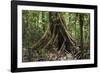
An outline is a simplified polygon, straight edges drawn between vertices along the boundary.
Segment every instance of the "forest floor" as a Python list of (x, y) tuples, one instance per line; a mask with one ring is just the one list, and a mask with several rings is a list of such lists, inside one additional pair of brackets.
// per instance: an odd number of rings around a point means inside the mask
[[(76, 55), (75, 54), (74, 55), (73, 54), (67, 51), (66, 52), (63, 50), (63, 51), (56, 51), (56, 52), (53, 51), (53, 52), (47, 52), (47, 51), (40, 53), (38, 51), (36, 51), (31, 55), (31, 60), (29, 60), (29, 57), (30, 57), (29, 52), (28, 52), (28, 49), (23, 48), (23, 57), (22, 57), (22, 60), (23, 62), (29, 62), (32, 61), (35, 62), (35, 61), (57, 61), (58, 60), (58, 61), (61, 61), (61, 60), (75, 60), (75, 59), (78, 59), (78, 57), (80, 57), (80, 55), (77, 54), (80, 54), (77, 52)], [(75, 53), (75, 51), (72, 52)], [(77, 57), (76, 57), (77, 56)]]

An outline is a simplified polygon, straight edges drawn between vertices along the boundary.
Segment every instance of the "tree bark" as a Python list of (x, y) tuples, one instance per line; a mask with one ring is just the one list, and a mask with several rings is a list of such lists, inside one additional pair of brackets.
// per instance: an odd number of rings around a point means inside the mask
[(84, 55), (83, 50), (83, 14), (81, 14), (79, 15), (80, 21), (80, 42), (81, 54), (81, 58), (83, 58), (83, 53)]
[[(59, 12), (49, 12), (49, 23), (48, 28), (40, 41), (39, 39), (39, 43), (38, 41), (35, 45), (32, 46), (33, 49), (36, 48), (38, 49), (39, 46), (42, 46), (43, 49), (49, 49), (47, 50), (52, 49), (55, 47), (57, 48), (57, 52), (58, 51), (63, 47), (65, 46), (65, 48), (63, 48), (70, 52), (70, 47), (74, 47), (75, 49), (75, 42), (68, 32), (67, 33), (66, 25), (63, 18), (60, 14)], [(57, 44), (54, 43), (55, 41), (56, 43)]]

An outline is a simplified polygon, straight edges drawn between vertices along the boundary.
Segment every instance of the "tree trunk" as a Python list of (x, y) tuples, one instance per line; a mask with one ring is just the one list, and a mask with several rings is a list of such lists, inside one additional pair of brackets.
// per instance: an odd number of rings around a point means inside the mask
[[(49, 24), (47, 29), (41, 39), (35, 44), (31, 47), (33, 50), (36, 49), (42, 49), (40, 48), (45, 49), (51, 50), (49, 49), (60, 51), (61, 49), (65, 49), (69, 52), (71, 52), (71, 49), (69, 48), (75, 48), (75, 40), (71, 37), (66, 28), (66, 25), (63, 18), (59, 12), (49, 12)], [(57, 49), (54, 49), (55, 48)]]
[(80, 42), (81, 54), (81, 58), (83, 58), (83, 14), (81, 14), (79, 15), (80, 21)]

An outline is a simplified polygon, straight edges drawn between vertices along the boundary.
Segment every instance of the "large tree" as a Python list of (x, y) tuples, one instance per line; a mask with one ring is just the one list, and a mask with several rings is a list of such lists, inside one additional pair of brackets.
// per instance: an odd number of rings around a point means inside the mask
[(73, 53), (72, 52), (73, 50), (76, 51), (75, 41), (76, 40), (72, 38), (69, 33), (68, 33), (66, 24), (64, 18), (62, 14), (58, 12), (49, 12), (49, 22), (48, 27), (45, 32), (43, 36), (41, 38), (37, 43), (32, 45), (31, 49), (34, 53), (34, 50), (39, 49), (45, 49), (49, 51), (50, 50), (59, 51), (63, 49), (63, 52), (72, 53), (74, 59), (74, 56), (77, 56)]

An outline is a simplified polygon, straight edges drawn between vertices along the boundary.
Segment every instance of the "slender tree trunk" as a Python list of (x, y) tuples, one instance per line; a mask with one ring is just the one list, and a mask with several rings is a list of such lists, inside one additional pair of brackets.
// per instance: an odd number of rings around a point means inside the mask
[(81, 14), (79, 15), (80, 21), (80, 42), (81, 54), (81, 58), (83, 58), (83, 14)]

